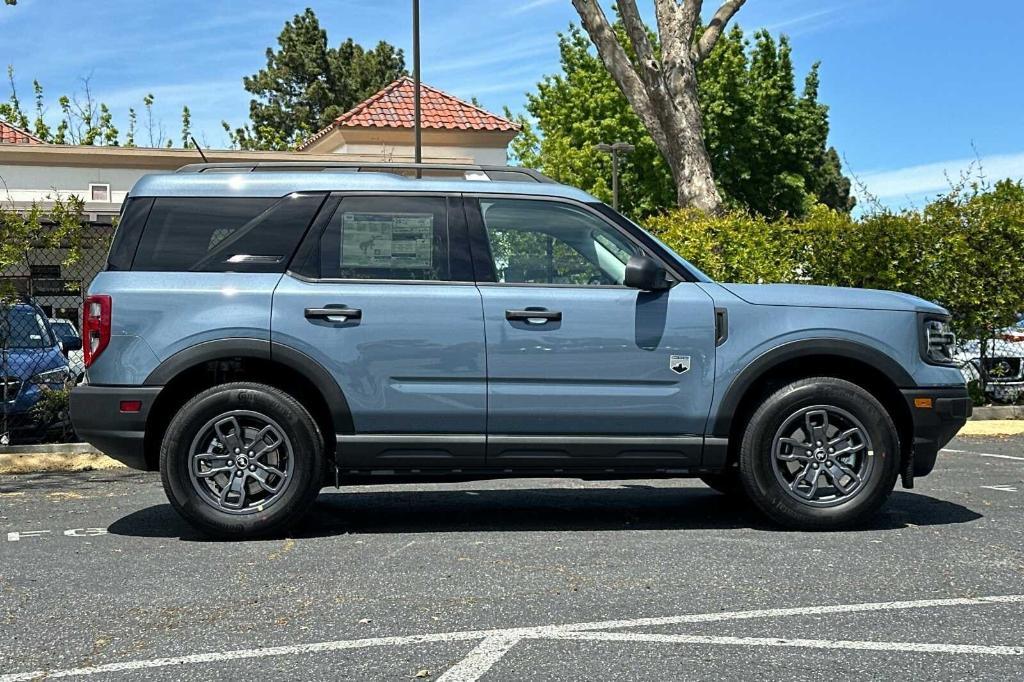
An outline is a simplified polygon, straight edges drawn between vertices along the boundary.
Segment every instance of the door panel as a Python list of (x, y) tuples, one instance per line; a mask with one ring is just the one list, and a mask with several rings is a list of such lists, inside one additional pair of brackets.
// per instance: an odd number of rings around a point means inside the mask
[(483, 197), (470, 213), (474, 245), (484, 244), (487, 251), (484, 267), (493, 281), (480, 283), (487, 340), (488, 392), (488, 465), (518, 467), (620, 467), (637, 466), (686, 467), (700, 464), (703, 432), (712, 397), (715, 347), (715, 316), (712, 298), (693, 284), (683, 281), (664, 291), (644, 292), (622, 286), (626, 261), (646, 251), (621, 230), (587, 208), (570, 202)]
[[(714, 367), (714, 308), (711, 299), (697, 287), (683, 282), (668, 291), (653, 293), (624, 289), (481, 286), (488, 343), (489, 403), (489, 434), (526, 435), (612, 435), (667, 435), (702, 434), (710, 405)], [(537, 323), (506, 319), (506, 311), (534, 307), (562, 313), (561, 320)], [(689, 357), (689, 369), (680, 375), (672, 369), (672, 356)], [(488, 453), (501, 459), (501, 450), (491, 449)]]
[[(472, 283), (439, 281), (449, 277), (446, 247), (458, 248), (464, 237), (457, 229), (447, 230), (445, 200), (390, 197), (345, 197), (321, 237), (313, 261), (321, 262), (316, 279), (287, 273), (275, 291), (272, 318), (272, 339), (309, 355), (330, 371), (345, 395), (352, 415), (355, 434), (339, 434), (338, 463), (352, 468), (453, 467), (483, 464), (486, 423), (486, 382), (484, 334), (480, 293)], [(432, 229), (434, 234), (433, 254), (427, 240)]]

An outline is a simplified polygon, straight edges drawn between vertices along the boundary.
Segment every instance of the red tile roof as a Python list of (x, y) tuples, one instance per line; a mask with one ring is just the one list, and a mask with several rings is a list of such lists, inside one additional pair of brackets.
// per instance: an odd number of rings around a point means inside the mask
[[(299, 148), (303, 148), (338, 127), (414, 128), (414, 100), (415, 86), (412, 78), (405, 76), (391, 83), (338, 118), (328, 126), (304, 142)], [(519, 131), (518, 125), (504, 118), (491, 113), (442, 91), (421, 83), (421, 123), (423, 129)]]
[(26, 131), (0, 120), (0, 144), (41, 144), (44, 142), (39, 138)]

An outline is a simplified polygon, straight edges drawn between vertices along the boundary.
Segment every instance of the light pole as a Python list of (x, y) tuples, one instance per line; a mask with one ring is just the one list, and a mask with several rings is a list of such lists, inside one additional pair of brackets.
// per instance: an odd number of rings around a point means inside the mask
[(611, 144), (604, 143), (600, 143), (594, 146), (595, 150), (605, 153), (610, 153), (612, 158), (612, 178), (613, 208), (618, 211), (619, 205), (619, 182), (618, 165), (619, 153), (624, 155), (633, 152), (636, 146), (625, 142), (618, 141)]
[[(414, 161), (418, 164), (422, 162), (421, 130), (421, 106), (420, 83), (420, 40), (419, 17), (419, 0), (413, 0), (412, 14), (413, 30), (413, 65), (414, 87)], [(421, 170), (417, 167), (417, 177), (421, 177)]]

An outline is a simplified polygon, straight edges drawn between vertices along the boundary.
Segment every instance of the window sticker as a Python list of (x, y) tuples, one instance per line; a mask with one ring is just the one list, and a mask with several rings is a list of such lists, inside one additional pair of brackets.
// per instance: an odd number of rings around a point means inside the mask
[(432, 268), (434, 228), (434, 215), (430, 213), (346, 213), (343, 217), (341, 252), (341, 263), (343, 267), (365, 268), (426, 269)]

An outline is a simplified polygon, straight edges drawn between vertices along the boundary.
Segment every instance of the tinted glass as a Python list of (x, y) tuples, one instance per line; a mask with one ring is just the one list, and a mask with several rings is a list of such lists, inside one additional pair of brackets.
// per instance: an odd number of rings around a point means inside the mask
[(438, 197), (383, 197), (347, 197), (343, 199), (323, 234), (320, 243), (320, 276), (325, 278), (450, 281), (448, 218), (445, 199)]
[(134, 271), (200, 271), (283, 272), (294, 251), (323, 200), (322, 194), (297, 194), (279, 199), (269, 198), (159, 198), (155, 199), (132, 265)]
[(640, 253), (640, 249), (624, 237), (614, 228), (590, 213), (570, 205), (554, 202), (508, 199), (485, 200), (479, 202), (488, 238), (497, 281), (507, 283), (590, 285), (619, 285), (623, 283), (626, 262), (633, 255)]
[(62, 320), (58, 320), (51, 323), (51, 327), (55, 334), (56, 334), (60, 337), (78, 337), (78, 332), (70, 322)]
[(136, 250), (153, 202), (153, 198), (129, 198), (125, 204), (109, 251), (107, 269), (112, 270), (130, 270)]

